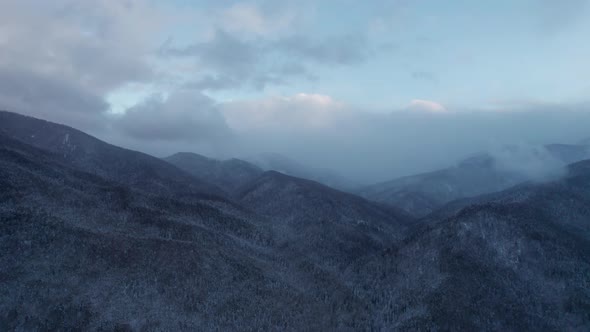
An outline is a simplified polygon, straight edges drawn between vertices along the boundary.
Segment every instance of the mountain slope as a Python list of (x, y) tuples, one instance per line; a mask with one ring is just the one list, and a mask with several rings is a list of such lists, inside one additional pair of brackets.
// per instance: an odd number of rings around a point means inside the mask
[(168, 163), (157, 158), (138, 152), (125, 149), (108, 144), (73, 128), (9, 112), (0, 111), (0, 133), (41, 149), (62, 155), (65, 160), (78, 169), (127, 185), (161, 195), (185, 196), (189, 199), (202, 198), (219, 199), (224, 195), (222, 190), (208, 183), (196, 179)]
[(216, 185), (229, 193), (233, 193), (238, 188), (251, 181), (263, 173), (262, 169), (254, 165), (240, 159), (216, 160), (192, 153), (177, 153), (163, 159), (170, 163), (199, 179)]
[[(590, 160), (573, 164), (561, 178), (541, 183), (529, 182), (510, 189), (483, 196), (416, 223), (399, 211), (313, 182), (269, 171), (236, 190), (235, 203), (221, 199), (213, 200), (193, 189), (199, 181), (176, 190), (176, 181), (193, 177), (169, 165), (178, 175), (159, 173), (162, 191), (145, 184), (151, 179), (124, 180), (111, 173), (122, 168), (101, 164), (99, 173), (82, 161), (104, 162), (104, 154), (75, 157), (52, 144), (44, 150), (15, 138), (29, 135), (14, 129), (11, 135), (0, 134), (0, 330), (137, 330), (141, 331), (274, 330), (335, 330), (339, 331), (378, 330), (481, 330), (520, 331), (559, 330), (588, 331), (590, 325)], [(142, 154), (148, 169), (163, 162)], [(121, 164), (127, 165), (131, 155), (120, 149)], [(51, 128), (45, 135), (49, 139), (64, 134)], [(136, 164), (139, 172), (150, 177), (143, 163)]]
[(451, 201), (503, 190), (530, 179), (560, 172), (560, 167), (590, 157), (590, 148), (580, 145), (553, 144), (544, 146), (540, 151), (535, 150), (526, 152), (524, 157), (518, 155), (520, 151), (502, 151), (503, 156), (496, 156), (484, 154), (467, 159), (455, 166), (437, 171), (410, 176), (366, 187), (361, 190), (359, 194), (367, 199), (399, 207), (416, 216), (424, 216)]
[[(366, 308), (338, 278), (323, 271), (302, 256), (295, 265), (276, 248), (264, 220), (246, 219), (204, 204), (188, 203), (134, 189), (74, 168), (60, 155), (53, 154), (0, 135), (0, 272), (0, 330), (49, 330), (62, 329), (85, 330), (242, 330), (305, 329), (324, 330), (339, 326), (344, 329), (366, 322), (368, 315)], [(337, 305), (346, 303), (348, 309), (342, 311)]]
[(374, 317), (376, 325), (386, 329), (499, 330), (507, 331), (540, 330), (588, 330), (590, 326), (590, 226), (590, 160), (570, 166), (568, 177), (550, 183), (522, 186), (497, 195), (496, 199), (468, 206), (441, 220), (434, 220), (417, 228), (399, 247), (371, 260), (354, 272), (363, 279), (359, 281), (359, 292), (370, 287), (367, 298), (385, 308), (381, 314)]
[(395, 205), (417, 216), (423, 216), (450, 201), (463, 197), (475, 196), (488, 192), (498, 191), (525, 180), (522, 175), (496, 169), (493, 158), (486, 156), (478, 156), (464, 161), (453, 167), (437, 171), (406, 177), (383, 183), (370, 186), (363, 189), (360, 194), (365, 198), (379, 202)]
[[(383, 248), (391, 236), (369, 227), (341, 228), (306, 229), (306, 235), (329, 238), (332, 243), (347, 243), (351, 248), (336, 248), (325, 256), (334, 257), (331, 261), (318, 260), (312, 251), (300, 250), (302, 243), (292, 242), (294, 238), (278, 237), (272, 219), (255, 216), (240, 208), (230, 209), (227, 204), (214, 204), (208, 199), (190, 199), (172, 192), (159, 192), (92, 174), (63, 154), (40, 149), (0, 133), (0, 315), (0, 330), (51, 330), (59, 328), (83, 330), (277, 330), (330, 330), (357, 330), (366, 327), (371, 318), (370, 305), (357, 297), (339, 272), (354, 262)], [(364, 238), (378, 244), (367, 248)], [(335, 191), (322, 185), (323, 190)]]
[(240, 203), (269, 218), (276, 231), (278, 240), (307, 255), (313, 256), (320, 262), (329, 262), (336, 265), (347, 264), (362, 256), (380, 249), (394, 245), (395, 241), (402, 237), (410, 222), (410, 218), (396, 210), (367, 201), (354, 195), (342, 192), (312, 181), (293, 177), (274, 171), (268, 171), (251, 183), (241, 188), (237, 196)]

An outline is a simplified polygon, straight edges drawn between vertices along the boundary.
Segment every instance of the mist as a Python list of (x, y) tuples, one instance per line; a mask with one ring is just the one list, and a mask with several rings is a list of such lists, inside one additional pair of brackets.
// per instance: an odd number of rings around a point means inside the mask
[[(278, 153), (313, 168), (329, 168), (353, 181), (365, 184), (389, 180), (397, 177), (425, 172), (454, 165), (462, 159), (477, 153), (489, 153), (497, 159), (500, 166), (523, 173), (530, 173), (530, 178), (541, 178), (557, 169), (560, 164), (543, 152), (542, 144), (561, 143), (576, 144), (589, 136), (590, 114), (585, 105), (552, 105), (494, 111), (484, 110), (447, 110), (438, 113), (428, 109), (407, 108), (389, 112), (358, 109), (319, 95), (301, 95), (288, 98), (277, 98), (269, 100), (221, 104), (215, 106), (221, 121), (216, 117), (216, 131), (199, 131), (182, 139), (172, 139), (168, 132), (160, 139), (155, 138), (156, 131), (150, 132), (150, 140), (130, 137), (116, 125), (103, 138), (119, 144), (158, 156), (165, 156), (181, 151), (198, 153), (214, 158), (225, 159), (234, 157), (248, 159), (258, 154), (270, 152)], [(195, 129), (202, 127), (201, 122), (207, 122), (210, 129), (212, 106), (208, 104), (205, 118), (193, 117)], [(180, 119), (179, 128), (186, 128), (187, 119)]]

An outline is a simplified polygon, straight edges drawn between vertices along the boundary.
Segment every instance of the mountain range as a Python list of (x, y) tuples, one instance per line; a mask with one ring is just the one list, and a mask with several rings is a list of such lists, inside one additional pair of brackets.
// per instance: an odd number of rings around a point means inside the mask
[(383, 307), (380, 327), (387, 329), (393, 326), (400, 330), (489, 330), (513, 331), (570, 330), (582, 331), (588, 328), (590, 293), (585, 284), (590, 275), (590, 182), (590, 161), (586, 160), (569, 166), (566, 175), (562, 178), (541, 184), (527, 183), (477, 200), (421, 221), (399, 248), (386, 253), (369, 261), (356, 273), (370, 290), (367, 295)]
[[(187, 330), (340, 330), (483, 330), (514, 331), (564, 330), (581, 331), (590, 330), (590, 162), (573, 146), (558, 147), (555, 153), (567, 167), (551, 176), (532, 180), (497, 166), (498, 159), (480, 155), (453, 168), (398, 181), (393, 184), (425, 197), (408, 204), (403, 194), (389, 200), (375, 199), (366, 188), (363, 195), (377, 202), (320, 183), (239, 160), (220, 161), (184, 152), (162, 159), (111, 145), (72, 128), (9, 112), (0, 113), (0, 330), (123, 330), (136, 331)], [(445, 185), (455, 185), (457, 194), (444, 193)]]
[(526, 147), (525, 152), (522, 148), (506, 147), (499, 153), (483, 153), (469, 158), (451, 167), (421, 174), (409, 176), (364, 187), (357, 191), (358, 194), (370, 200), (396, 206), (417, 217), (422, 217), (440, 208), (451, 201), (472, 197), (503, 190), (523, 182), (533, 180), (545, 180), (549, 177), (561, 176), (563, 167), (571, 163), (590, 158), (590, 145), (549, 144), (541, 147)]

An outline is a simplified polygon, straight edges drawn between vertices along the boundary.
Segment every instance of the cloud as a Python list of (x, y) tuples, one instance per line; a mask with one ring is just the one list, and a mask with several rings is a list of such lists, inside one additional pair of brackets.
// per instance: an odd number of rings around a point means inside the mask
[(100, 129), (104, 124), (102, 113), (108, 109), (108, 105), (101, 97), (83, 88), (68, 80), (45, 74), (36, 73), (26, 69), (10, 69), (0, 67), (0, 109), (4, 109), (23, 113), (47, 119), (52, 119), (57, 122), (75, 125), (82, 129)]
[(252, 130), (271, 130), (282, 131), (289, 130), (304, 131), (310, 129), (316, 129), (325, 128), (333, 124), (334, 119), (339, 116), (339, 113), (344, 112), (345, 108), (344, 104), (336, 101), (329, 96), (318, 94), (309, 94), (301, 93), (293, 96), (265, 98), (260, 100), (233, 102), (225, 103), (222, 107), (222, 111), (228, 122), (229, 126), (238, 131), (242, 132)]
[(142, 1), (115, 2), (103, 0), (84, 2), (65, 0), (46, 2), (25, 0), (21, 1), (5, 1), (0, 4), (0, 18), (2, 22), (1, 43), (3, 47), (0, 56), (0, 66), (27, 68), (33, 72), (59, 76), (95, 92), (105, 92), (128, 82), (148, 79), (152, 74), (150, 66), (144, 61), (144, 56), (150, 46), (144, 35), (154, 29), (151, 23), (145, 23), (156, 16)]
[[(365, 63), (384, 50), (374, 46), (392, 43), (400, 46), (394, 60), (381, 57), (362, 72), (363, 77), (348, 76), (366, 96), (384, 99), (367, 81), (387, 69), (396, 70), (395, 61), (413, 57), (400, 68), (433, 68), (442, 73), (453, 71), (454, 80), (465, 78), (463, 69), (448, 66), (446, 51), (428, 56), (411, 51), (417, 35), (427, 34), (431, 26), (411, 19), (424, 16), (413, 8), (411, 1), (380, 1), (367, 6), (378, 11), (382, 19), (369, 31), (359, 31), (358, 25), (327, 31), (324, 22), (312, 22), (314, 1), (255, 1), (251, 2), (203, 1), (201, 6), (186, 6), (153, 0), (95, 1), (59, 0), (51, 1), (9, 0), (0, 2), (0, 107), (98, 132), (109, 141), (160, 154), (210, 147), (210, 151), (231, 155), (275, 151), (315, 166), (333, 168), (360, 181), (376, 181), (446, 166), (469, 154), (507, 143), (528, 142), (535, 144), (554, 142), (573, 142), (586, 137), (590, 122), (588, 104), (502, 103), (468, 109), (456, 109), (444, 103), (459, 92), (472, 104), (483, 98), (472, 84), (443, 86), (438, 93), (446, 101), (408, 98), (408, 106), (402, 109), (380, 110), (345, 103), (327, 92), (344, 93), (341, 82), (334, 82), (347, 74), (341, 73), (324, 82), (319, 75), (335, 69), (340, 70)], [(587, 12), (586, 1), (559, 2), (546, 0), (537, 2), (553, 24), (564, 26), (581, 22), (579, 14)], [(495, 89), (497, 80), (484, 67), (480, 78), (488, 83), (493, 98), (511, 97)], [(417, 80), (436, 80), (436, 75), (427, 71), (415, 71), (410, 75)], [(395, 101), (416, 91), (413, 83), (395, 93)], [(120, 102), (115, 108), (125, 114), (110, 115), (108, 100)], [(206, 95), (227, 98), (247, 97), (251, 99), (219, 102)], [(563, 62), (583, 66), (585, 57)], [(273, 92), (272, 97), (256, 93), (264, 89)], [(320, 81), (311, 88), (302, 87), (312, 81)], [(156, 90), (163, 94), (142, 99)], [(574, 81), (571, 90), (583, 91)], [(522, 92), (519, 84), (507, 86)], [(499, 62), (512, 60), (500, 57)]]
[(183, 47), (174, 47), (167, 45), (160, 50), (160, 54), (165, 57), (178, 57), (191, 58), (196, 61), (196, 70), (188, 76), (192, 77), (185, 86), (202, 90), (217, 90), (234, 89), (245, 87), (261, 90), (269, 84), (284, 85), (289, 78), (298, 77), (309, 78), (310, 76), (302, 65), (287, 61), (276, 64), (269, 60), (269, 52), (272, 52), (262, 40), (252, 41), (244, 41), (222, 30), (217, 30), (211, 39)]
[(494, 158), (495, 166), (499, 169), (524, 175), (533, 180), (540, 181), (555, 178), (564, 175), (566, 171), (563, 162), (550, 153), (543, 145), (536, 145), (524, 143), (514, 144), (506, 146), (499, 146), (490, 149), (489, 153)]
[(230, 34), (222, 30), (217, 30), (214, 35), (210, 40), (193, 44), (186, 47), (178, 48), (163, 48), (161, 52), (164, 56), (195, 57), (201, 67), (210, 67), (218, 71), (233, 73), (237, 76), (247, 74), (250, 68), (256, 65), (259, 60), (257, 55), (260, 51), (259, 46), (255, 44), (242, 41)]
[[(313, 64), (347, 64), (362, 61), (361, 51), (346, 49), (347, 44), (355, 48), (355, 38), (334, 37), (323, 40), (308, 36), (292, 37), (296, 27), (306, 18), (307, 6), (296, 3), (280, 4), (273, 2), (208, 2), (201, 8), (187, 7), (144, 0), (111, 1), (107, 0), (86, 1), (66, 0), (44, 1), (27, 0), (17, 1), (0, 1), (0, 71), (21, 70), (24, 78), (43, 82), (21, 82), (19, 87), (41, 85), (49, 79), (60, 83), (55, 86), (74, 87), (82, 99), (96, 98), (95, 105), (73, 105), (71, 100), (52, 99), (53, 109), (62, 108), (66, 114), (75, 107), (88, 107), (80, 112), (88, 115), (101, 104), (102, 113), (109, 111), (108, 98), (133, 86), (149, 91), (158, 90), (171, 91), (181, 88), (189, 88), (196, 91), (263, 90), (269, 86), (282, 87), (298, 82), (308, 82), (318, 80)], [(84, 120), (82, 115), (63, 116), (57, 113), (35, 112), (42, 100), (24, 102), (20, 96), (27, 92), (6, 89), (0, 93), (4, 95), (4, 107), (41, 116), (75, 126), (86, 126), (96, 119)], [(171, 37), (162, 44), (168, 32)], [(179, 33), (179, 28), (192, 34)]]
[(150, 81), (154, 74), (146, 58), (150, 50), (151, 41), (147, 38), (158, 26), (161, 15), (144, 1), (139, 0), (117, 1), (102, 0), (83, 2), (73, 0), (39, 1), (28, 0), (16, 1), (0, 1), (0, 105), (10, 110), (23, 112), (86, 129), (102, 127), (103, 113), (110, 108), (104, 97), (109, 93), (131, 82)]
[(356, 36), (348, 35), (314, 39), (303, 35), (295, 35), (282, 37), (275, 40), (260, 38), (240, 38), (238, 34), (232, 34), (223, 29), (217, 29), (209, 39), (183, 46), (176, 46), (171, 40), (161, 46), (159, 53), (164, 59), (179, 58), (189, 58), (195, 60), (195, 70), (187, 76), (192, 76), (187, 86), (205, 90), (223, 90), (236, 89), (244, 87), (261, 90), (270, 85), (280, 86), (287, 85), (294, 80), (313, 81), (319, 79), (309, 70), (315, 65), (350, 66), (365, 62), (372, 54), (368, 41), (362, 36)]
[(152, 96), (141, 103), (127, 110), (125, 114), (119, 117), (114, 124), (120, 131), (134, 138), (149, 141), (187, 141), (191, 142), (225, 140), (230, 136), (230, 131), (215, 102), (204, 94), (183, 91), (179, 91), (165, 98), (158, 95)]
[(207, 74), (193, 81), (187, 82), (184, 86), (185, 88), (199, 91), (210, 90), (210, 91), (231, 89), (240, 87), (243, 83), (243, 81), (233, 75), (217, 74), (219, 75)]
[[(129, 110), (114, 126), (115, 131), (135, 141), (131, 144), (123, 138), (119, 141), (129, 146), (162, 155), (184, 150), (224, 157), (244, 157), (267, 152), (277, 152), (309, 165), (320, 168), (330, 168), (358, 182), (370, 183), (447, 167), (472, 154), (486, 151), (497, 154), (499, 167), (527, 173), (535, 179), (550, 175), (554, 162), (542, 151), (523, 148), (550, 143), (574, 143), (588, 136), (587, 129), (590, 125), (590, 107), (586, 105), (553, 104), (549, 105), (531, 104), (527, 107), (522, 103), (516, 108), (506, 108), (502, 111), (482, 109), (448, 109), (433, 101), (415, 100), (409, 104), (416, 106), (387, 112), (351, 105), (324, 94), (307, 93), (218, 103), (202, 94), (185, 90), (166, 98), (154, 97)], [(502, 150), (497, 148), (522, 142), (522, 149)]]
[(437, 102), (427, 100), (415, 99), (410, 102), (410, 103), (407, 107), (408, 110), (423, 112), (442, 113), (447, 112), (447, 109), (441, 104)]
[[(493, 150), (498, 147), (519, 142), (536, 146), (547, 143), (574, 143), (587, 136), (587, 129), (590, 125), (590, 106), (581, 104), (577, 106), (565, 104), (540, 105), (532, 104), (527, 108), (506, 109), (502, 112), (480, 109), (454, 109), (440, 112), (441, 105), (431, 101), (421, 101), (412, 103), (421, 107), (419, 112), (411, 108), (382, 112), (347, 104), (327, 95), (301, 93), (291, 96), (264, 98), (255, 100), (223, 103), (219, 107), (240, 144), (236, 151), (244, 155), (266, 152), (278, 152), (315, 167), (331, 168), (360, 182), (375, 182), (450, 166), (459, 160), (475, 153)], [(515, 158), (515, 164), (503, 163), (505, 167), (531, 172), (533, 176), (546, 174), (542, 164), (548, 160), (530, 157), (524, 149)]]

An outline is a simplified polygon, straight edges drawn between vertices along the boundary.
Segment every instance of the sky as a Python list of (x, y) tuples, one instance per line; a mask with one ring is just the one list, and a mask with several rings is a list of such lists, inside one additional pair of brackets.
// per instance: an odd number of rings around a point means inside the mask
[(205, 0), (92, 0), (1, 0), (0, 5), (0, 108), (70, 125), (112, 143), (162, 156), (183, 150), (219, 158), (242, 157), (264, 152), (278, 152), (314, 167), (331, 168), (360, 182), (373, 182), (447, 166), (468, 155), (506, 144), (574, 143), (590, 136), (590, 0), (507, 0), (487, 1), (387, 0), (359, 1), (345, 0), (253, 1)]

